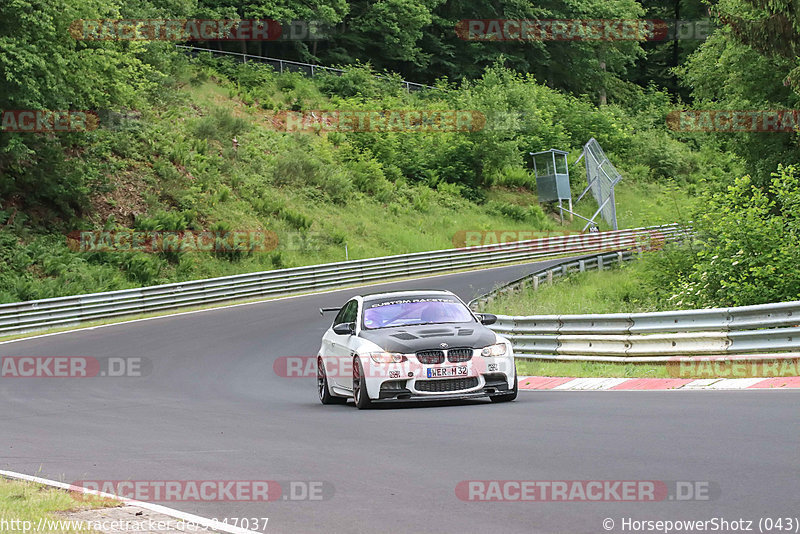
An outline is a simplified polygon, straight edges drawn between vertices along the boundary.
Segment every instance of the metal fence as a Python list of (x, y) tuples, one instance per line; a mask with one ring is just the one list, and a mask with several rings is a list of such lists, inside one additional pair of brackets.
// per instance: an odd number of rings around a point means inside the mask
[(259, 299), (436, 273), (479, 268), (489, 266), (617, 250), (635, 250), (659, 245), (664, 242), (681, 239), (687, 232), (684, 228), (674, 224), (627, 230), (560, 236), (501, 244), (458, 248), (268, 271), (125, 290), (6, 304), (0, 305), (0, 335), (17, 334), (49, 328), (71, 326), (91, 321), (241, 300)]
[[(326, 73), (340, 76), (346, 72), (345, 70), (336, 68), (263, 56), (197, 47), (181, 45), (174, 45), (178, 48), (187, 51), (191, 56), (196, 56), (201, 52), (234, 57), (243, 62), (252, 61), (269, 65), (274, 68), (282, 74), (285, 72), (298, 72), (312, 77), (319, 73)], [(408, 92), (422, 90), (438, 90), (438, 88), (432, 86), (401, 80), (400, 83)], [(373, 75), (377, 79), (388, 81), (393, 81), (395, 79), (379, 75)]]
[(589, 188), (598, 205), (598, 211), (603, 219), (615, 230), (617, 229), (617, 221), (615, 199), (615, 187), (622, 177), (610, 161), (594, 137), (585, 144), (582, 156), (585, 160), (586, 174)]

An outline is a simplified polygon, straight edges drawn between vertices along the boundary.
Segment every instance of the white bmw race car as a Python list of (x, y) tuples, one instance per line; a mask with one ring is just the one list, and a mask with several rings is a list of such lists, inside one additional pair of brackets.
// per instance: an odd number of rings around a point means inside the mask
[(336, 316), (331, 326), (324, 334), (317, 359), (317, 379), (319, 398), (323, 404), (341, 404), (351, 397), (360, 410), (377, 401), (408, 400), (436, 400), (487, 397), (496, 402), (512, 401), (517, 397), (517, 380), (514, 356), (510, 342), (484, 326), (496, 322), (496, 317), (490, 314), (475, 314), (453, 293), (446, 291), (422, 290), (373, 294), (354, 297), (340, 308), (323, 308), (319, 312), (336, 311)]

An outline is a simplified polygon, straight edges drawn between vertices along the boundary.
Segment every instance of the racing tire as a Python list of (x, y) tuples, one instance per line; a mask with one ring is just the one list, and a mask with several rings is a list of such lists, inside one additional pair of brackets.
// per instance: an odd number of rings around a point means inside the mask
[(347, 398), (331, 395), (322, 358), (318, 358), (317, 373), (318, 396), (323, 405), (340, 404), (346, 403)]
[(499, 395), (495, 395), (490, 397), (491, 401), (497, 403), (508, 402), (512, 401), (516, 399), (518, 394), (518, 383), (516, 375), (515, 378), (513, 388), (511, 392), (506, 394)]
[(360, 360), (356, 357), (353, 362), (353, 393), (355, 405), (358, 409), (368, 409), (371, 405), (371, 400), (368, 395), (363, 369)]

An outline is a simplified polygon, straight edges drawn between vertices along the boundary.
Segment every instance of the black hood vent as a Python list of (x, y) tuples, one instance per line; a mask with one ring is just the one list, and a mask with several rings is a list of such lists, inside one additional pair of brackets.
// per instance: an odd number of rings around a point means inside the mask
[(399, 332), (401, 333), (393, 334), (392, 337), (403, 340), (412, 340), (417, 339), (417, 336), (414, 336), (414, 335), (407, 332)]

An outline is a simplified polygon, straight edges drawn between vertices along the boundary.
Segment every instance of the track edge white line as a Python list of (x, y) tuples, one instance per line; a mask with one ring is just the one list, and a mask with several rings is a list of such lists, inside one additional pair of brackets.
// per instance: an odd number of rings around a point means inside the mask
[(22, 480), (41, 484), (72, 492), (78, 492), (115, 500), (126, 504), (140, 507), (157, 513), (161, 513), (178, 519), (197, 524), (210, 529), (231, 534), (262, 534), (257, 531), (234, 526), (164, 506), (122, 497), (107, 493), (82, 487), (6, 470), (0, 470), (0, 476), (11, 479)]

